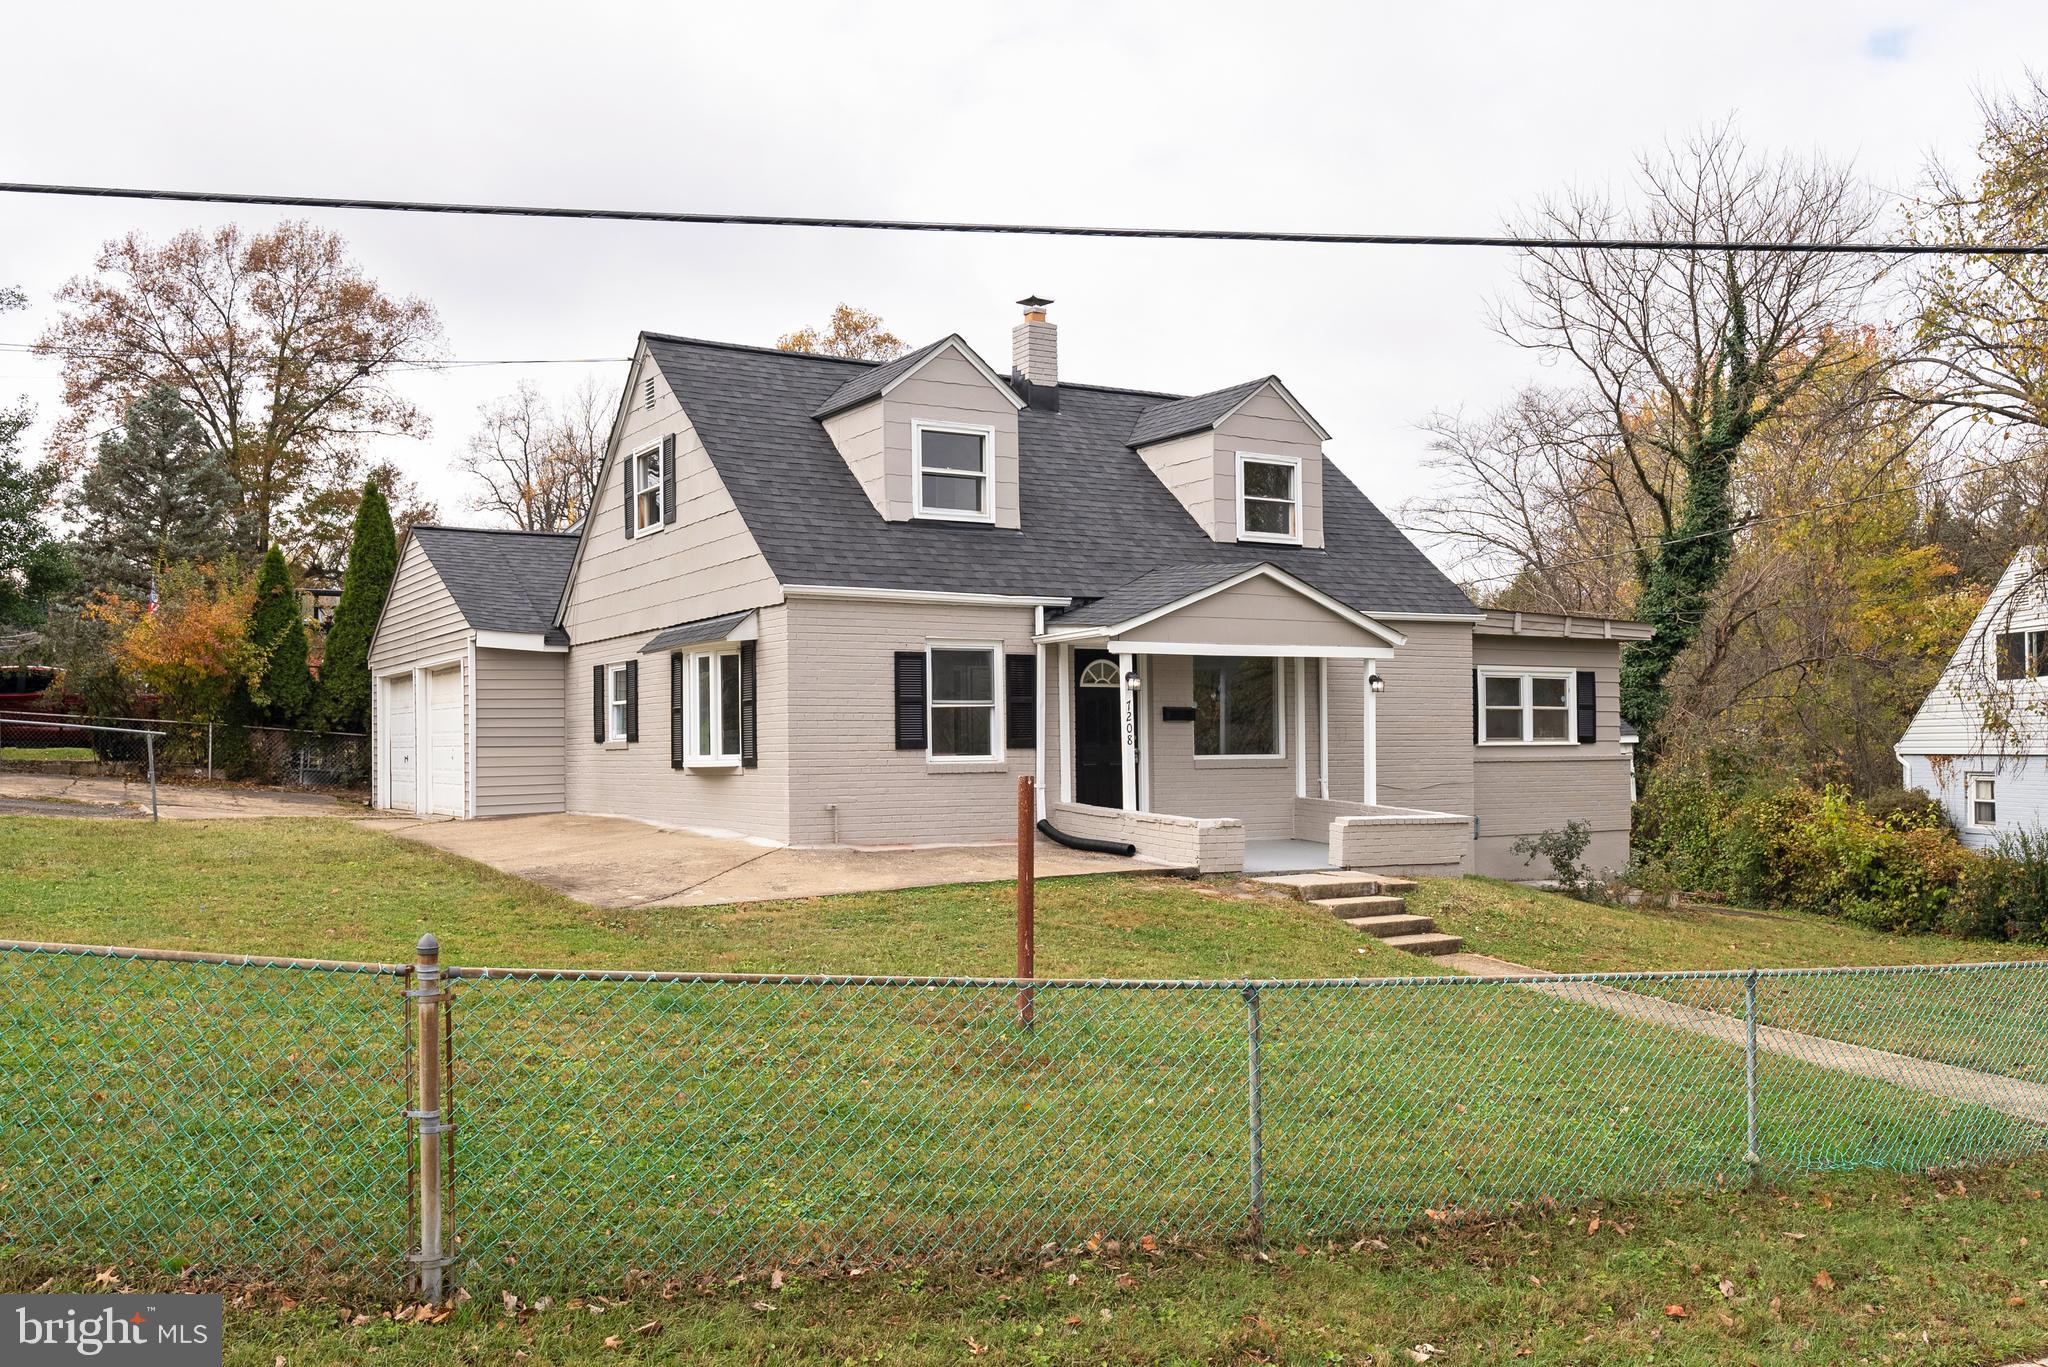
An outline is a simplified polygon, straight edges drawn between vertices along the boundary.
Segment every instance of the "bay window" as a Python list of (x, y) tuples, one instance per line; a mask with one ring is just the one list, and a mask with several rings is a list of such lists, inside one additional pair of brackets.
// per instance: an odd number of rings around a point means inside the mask
[(686, 657), (684, 710), (686, 719), (687, 763), (694, 767), (735, 766), (741, 764), (741, 699), (741, 656), (738, 649), (702, 652)]

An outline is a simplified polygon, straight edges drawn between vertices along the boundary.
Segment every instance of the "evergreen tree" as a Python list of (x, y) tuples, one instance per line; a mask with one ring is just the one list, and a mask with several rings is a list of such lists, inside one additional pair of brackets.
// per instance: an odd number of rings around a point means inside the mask
[(0, 410), (0, 626), (36, 627), (42, 623), (49, 598), (68, 584), (72, 570), (64, 546), (52, 536), (43, 519), (58, 477), (52, 461), (30, 467), (20, 453), (20, 439), (33, 415), (25, 403)]
[(305, 720), (313, 702), (313, 684), (308, 665), (308, 644), (299, 595), (281, 550), (274, 543), (266, 554), (258, 578), (255, 600), (249, 621), (248, 638), (263, 654), (264, 663), (253, 701), (258, 720), (279, 725), (294, 726)]
[(208, 445), (203, 430), (170, 386), (158, 385), (127, 409), (121, 429), (100, 439), (96, 461), (67, 502), (80, 527), (75, 552), (87, 587), (113, 590), (135, 600), (146, 596), (158, 566), (185, 561), (215, 562), (232, 550), (239, 492), (223, 458)]
[(370, 718), (371, 684), (366, 655), (397, 569), (396, 537), (387, 502), (375, 482), (367, 483), (355, 517), (341, 595), (327, 639), (320, 681), (320, 724), (329, 729), (352, 732), (367, 732)]

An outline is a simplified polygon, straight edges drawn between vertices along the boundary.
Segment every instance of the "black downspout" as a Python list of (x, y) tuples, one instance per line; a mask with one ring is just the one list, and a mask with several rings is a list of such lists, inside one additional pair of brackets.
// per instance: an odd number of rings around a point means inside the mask
[(1053, 826), (1049, 820), (1042, 819), (1037, 822), (1036, 829), (1050, 839), (1064, 846), (1075, 849), (1108, 854), (1129, 858), (1135, 856), (1136, 848), (1131, 843), (1100, 840), (1065, 833)]

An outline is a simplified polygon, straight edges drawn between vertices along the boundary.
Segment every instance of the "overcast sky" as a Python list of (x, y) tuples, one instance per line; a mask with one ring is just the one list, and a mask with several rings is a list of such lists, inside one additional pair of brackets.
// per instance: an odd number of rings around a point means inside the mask
[[(1732, 114), (1751, 143), (1844, 157), (1884, 191), (1909, 191), (1930, 154), (1966, 160), (1977, 133), (1976, 92), (2016, 84), (2027, 56), (2048, 57), (2048, 6), (2039, 3), (1545, 4), (972, 5), (455, 5), (18, 5), (10, 8), (0, 103), (0, 180), (804, 214), (1388, 231), (1488, 232), (1539, 193), (1624, 179), (1635, 150)], [(874, 310), (913, 345), (955, 330), (1002, 368), (1018, 296), (1050, 295), (1068, 378), (1192, 393), (1276, 371), (1332, 432), (1332, 455), (1389, 512), (1427, 485), (1420, 420), (1432, 411), (1491, 407), (1531, 373), (1531, 361), (1488, 331), (1486, 302), (1507, 285), (1508, 256), (1477, 251), (895, 236), (809, 230), (554, 223), (322, 212), (386, 289), (431, 299), (459, 359), (624, 356), (641, 328), (764, 345), (845, 300)], [(0, 280), (28, 290), (33, 311), (0, 316), (0, 341), (33, 339), (53, 314), (49, 295), (109, 238), (134, 228), (156, 237), (229, 217), (213, 207), (0, 196)], [(564, 391), (590, 368), (556, 365), (416, 374), (401, 382), (434, 421), (431, 437), (385, 448), (441, 502), (444, 521), (478, 520), (452, 467), (481, 403), (525, 378)], [(25, 392), (51, 420), (59, 399), (53, 363), (0, 352), (0, 394)], [(258, 229), (278, 214), (235, 215)]]

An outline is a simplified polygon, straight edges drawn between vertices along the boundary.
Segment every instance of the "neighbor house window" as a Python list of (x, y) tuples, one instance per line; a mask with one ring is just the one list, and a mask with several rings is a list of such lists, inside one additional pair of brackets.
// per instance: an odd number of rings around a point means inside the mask
[(609, 665), (606, 676), (607, 716), (607, 737), (609, 741), (622, 742), (628, 738), (631, 682), (627, 665)]
[(1238, 487), (1239, 539), (1298, 543), (1301, 539), (1300, 494), (1300, 462), (1294, 458), (1238, 454)]
[(2048, 676), (2048, 630), (2001, 632), (1996, 638), (1996, 677), (2002, 681)]
[(913, 424), (915, 513), (919, 517), (974, 521), (993, 521), (993, 429), (921, 423)]
[(1193, 663), (1195, 712), (1195, 755), (1275, 757), (1281, 754), (1279, 662), (1271, 657), (1195, 657)]
[(1969, 825), (1976, 827), (1991, 827), (1996, 825), (1996, 805), (1995, 778), (1987, 775), (1971, 775), (1966, 780), (1966, 791), (1968, 807)]
[(929, 752), (933, 759), (997, 759), (996, 739), (998, 734), (996, 681), (999, 668), (999, 646), (933, 646), (928, 650)]
[(634, 457), (632, 468), (635, 515), (634, 524), (636, 535), (658, 530), (663, 523), (663, 456), (661, 447), (657, 446)]
[(1571, 743), (1574, 681), (1571, 674), (1507, 674), (1482, 672), (1480, 679), (1482, 715), (1482, 743)]
[(685, 714), (688, 719), (687, 763), (696, 766), (738, 765), (741, 761), (741, 655), (736, 649), (701, 653), (687, 657)]

